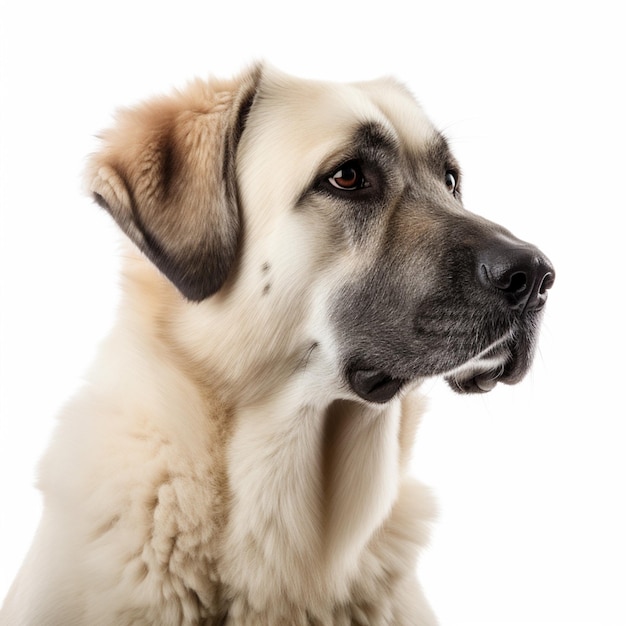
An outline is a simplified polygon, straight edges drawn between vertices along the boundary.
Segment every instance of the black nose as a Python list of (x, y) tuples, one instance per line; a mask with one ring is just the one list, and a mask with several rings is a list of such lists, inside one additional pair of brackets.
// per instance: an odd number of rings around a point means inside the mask
[(555, 274), (552, 264), (542, 252), (530, 244), (524, 242), (506, 239), (499, 241), (482, 250), (478, 257), (478, 267), (479, 279), (484, 286), (491, 289), (496, 288), (513, 310), (526, 311), (539, 310), (545, 303), (547, 299), (547, 292), (554, 284)]

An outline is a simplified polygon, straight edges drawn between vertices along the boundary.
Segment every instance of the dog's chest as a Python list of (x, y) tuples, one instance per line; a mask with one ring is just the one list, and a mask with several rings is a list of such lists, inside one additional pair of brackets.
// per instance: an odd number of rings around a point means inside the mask
[(106, 461), (94, 460), (83, 480), (81, 509), (87, 512), (86, 526), (81, 532), (80, 558), (88, 563), (81, 585), (87, 589), (85, 623), (99, 624), (105, 614), (114, 624), (218, 624), (225, 613), (227, 604), (218, 572), (218, 561), (229, 496), (223, 454), (225, 431), (216, 421), (206, 426), (215, 432), (197, 434), (198, 446), (194, 449), (184, 444), (165, 429), (157, 430), (148, 422), (125, 426), (113, 439), (98, 442), (107, 449)]

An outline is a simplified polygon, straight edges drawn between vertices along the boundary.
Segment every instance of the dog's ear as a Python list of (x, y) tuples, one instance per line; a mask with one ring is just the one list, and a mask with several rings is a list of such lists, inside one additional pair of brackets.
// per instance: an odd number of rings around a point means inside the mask
[(114, 127), (102, 135), (103, 149), (91, 158), (88, 168), (88, 186), (96, 201), (108, 210), (121, 228), (188, 300), (201, 301), (217, 291), (224, 283), (235, 261), (239, 242), (240, 222), (235, 171), (235, 160), (237, 145), (260, 80), (261, 69), (257, 66), (232, 81), (196, 81), (185, 90), (121, 112)]

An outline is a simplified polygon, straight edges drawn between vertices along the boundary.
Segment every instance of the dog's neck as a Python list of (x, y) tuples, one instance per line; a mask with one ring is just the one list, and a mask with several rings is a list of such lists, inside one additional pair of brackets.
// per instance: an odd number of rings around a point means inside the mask
[(298, 403), (291, 388), (268, 400), (266, 405), (243, 410), (230, 446), (228, 462), (232, 502), (227, 535), (227, 579), (247, 588), (251, 603), (261, 606), (282, 590), (290, 589), (295, 596), (290, 601), (308, 603), (321, 594), (341, 594), (358, 567), (359, 554), (390, 511), (398, 490), (400, 409), (398, 401), (383, 410), (346, 401), (338, 401), (326, 407)]
[[(332, 357), (308, 341), (281, 349), (285, 361), (263, 371), (263, 394), (254, 386), (262, 365), (245, 361), (245, 353), (220, 352), (232, 371), (241, 372), (236, 408), (223, 396), (233, 397), (236, 391), (232, 381), (188, 365), (193, 354), (176, 340), (177, 325), (164, 327), (157, 314), (148, 339), (159, 342), (164, 358), (153, 367), (176, 367), (182, 379), (177, 388), (186, 390), (181, 403), (197, 402), (197, 409), (189, 415), (207, 413), (200, 407), (219, 406), (237, 418), (213, 429), (224, 433), (224, 472), (227, 484), (226, 511), (216, 512), (223, 520), (221, 547), (220, 577), (233, 591), (244, 592), (251, 606), (266, 607), (279, 595), (289, 594), (285, 601), (303, 606), (319, 604), (323, 597), (345, 598), (352, 580), (358, 573), (361, 553), (390, 512), (399, 492), (400, 476), (404, 471), (420, 411), (400, 409), (409, 399), (392, 401), (383, 406), (369, 405), (353, 400), (333, 400)], [(216, 323), (217, 316), (201, 328), (213, 330), (205, 343), (218, 342), (227, 329)], [(137, 286), (145, 285), (134, 310), (155, 295), (144, 288), (154, 280), (138, 283), (141, 273), (132, 277)], [(201, 423), (181, 431), (201, 440)], [(184, 324), (195, 323), (184, 308)], [(185, 442), (185, 450), (195, 450), (194, 441)], [(143, 326), (137, 326), (135, 341), (146, 324), (142, 317)], [(180, 437), (179, 425), (171, 435)], [(135, 271), (150, 271), (140, 264)], [(160, 290), (170, 289), (161, 282)], [(170, 419), (163, 415), (161, 425)]]

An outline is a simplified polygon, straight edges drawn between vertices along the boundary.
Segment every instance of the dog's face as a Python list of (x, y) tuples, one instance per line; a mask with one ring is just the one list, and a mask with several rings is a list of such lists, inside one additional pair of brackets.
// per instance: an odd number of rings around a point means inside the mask
[(156, 102), (125, 114), (117, 129), (105, 136), (107, 147), (92, 163), (91, 186), (97, 198), (152, 261), (189, 301), (181, 318), (188, 351), (201, 361), (210, 361), (209, 328), (228, 318), (232, 332), (241, 334), (239, 364), (254, 359), (257, 369), (281, 359), (306, 369), (317, 357), (333, 375), (325, 380), (334, 395), (379, 403), (390, 400), (406, 385), (428, 376), (445, 375), (457, 392), (489, 391), (498, 381), (513, 383), (521, 380), (531, 362), (541, 311), (554, 278), (554, 270), (544, 254), (499, 226), (470, 213), (462, 207), (460, 170), (447, 144), (405, 89), (390, 79), (352, 86), (309, 82), (258, 69), (232, 83), (196, 85), (187, 95)]

